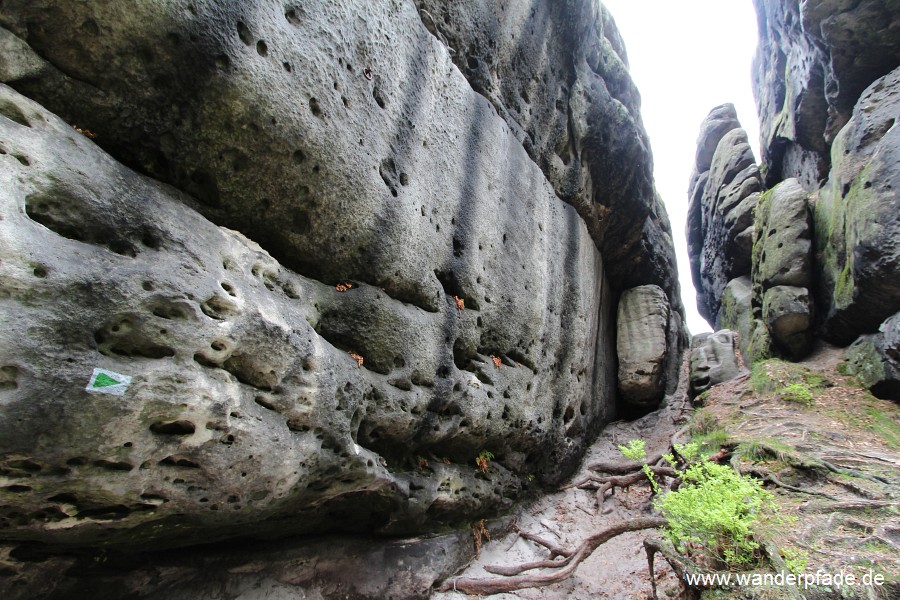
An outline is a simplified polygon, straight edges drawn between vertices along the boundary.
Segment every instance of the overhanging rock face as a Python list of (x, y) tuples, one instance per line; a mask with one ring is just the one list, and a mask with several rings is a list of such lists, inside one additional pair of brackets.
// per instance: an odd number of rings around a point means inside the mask
[[(667, 335), (679, 347), (681, 323), (668, 222), (652, 186), (650, 156), (612, 19), (592, 2), (537, 4), (559, 57), (529, 67), (552, 72), (546, 86), (562, 95), (557, 115), (530, 120), (510, 116), (470, 71), (460, 72), (454, 34), (507, 48), (513, 38), (530, 48), (546, 34), (513, 18), (475, 33), (463, 32), (486, 5), (439, 18), (447, 29), (429, 24), (425, 2), (259, 2), (4, 2), (0, 12), (3, 87), (0, 91), (3, 313), (6, 320), (0, 350), (0, 454), (3, 538), (80, 546), (176, 546), (240, 535), (279, 535), (344, 530), (397, 534), (430, 531), (506, 510), (533, 482), (555, 483), (574, 467), (594, 432), (616, 415), (615, 300), (626, 286), (657, 284), (672, 308)], [(508, 96), (518, 54), (497, 50), (492, 86)], [(542, 113), (544, 85), (519, 89)], [(477, 471), (474, 460), (484, 450), (495, 455), (486, 472)]]

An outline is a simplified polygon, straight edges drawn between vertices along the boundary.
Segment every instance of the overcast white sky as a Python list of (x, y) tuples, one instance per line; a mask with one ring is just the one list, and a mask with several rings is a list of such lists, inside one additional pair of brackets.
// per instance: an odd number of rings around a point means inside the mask
[(747, 132), (758, 161), (758, 123), (751, 88), (751, 64), (757, 41), (756, 17), (751, 0), (602, 0), (614, 17), (625, 42), (632, 76), (641, 93), (643, 122), (650, 138), (654, 158), (656, 186), (666, 205), (673, 227), (683, 300), (686, 308), (688, 327), (693, 334), (709, 331), (709, 326), (696, 310), (695, 294), (690, 274), (684, 233), (687, 208), (687, 192), (700, 125), (712, 107), (728, 102), (735, 104), (740, 121)]

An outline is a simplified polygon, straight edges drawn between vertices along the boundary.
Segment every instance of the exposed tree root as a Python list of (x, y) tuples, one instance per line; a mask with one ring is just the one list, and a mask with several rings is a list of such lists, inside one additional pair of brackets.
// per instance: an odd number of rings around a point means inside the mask
[(570, 576), (584, 560), (590, 556), (597, 548), (609, 540), (624, 533), (661, 527), (666, 524), (665, 519), (657, 517), (643, 517), (620, 522), (598, 532), (585, 539), (572, 554), (548, 565), (546, 560), (527, 564), (534, 565), (517, 572), (539, 568), (549, 568), (554, 570), (546, 573), (525, 575), (517, 574), (508, 577), (490, 578), (456, 578), (445, 580), (441, 585), (438, 591), (455, 591), (471, 594), (494, 594), (508, 592), (520, 589), (546, 586), (562, 580)]
[[(577, 487), (580, 489), (595, 490), (605, 492), (615, 487), (626, 488), (641, 482), (649, 482), (645, 473), (639, 468), (635, 471), (624, 475), (604, 476), (589, 475), (580, 480), (562, 487), (561, 490)], [(659, 477), (676, 477), (677, 475), (673, 469), (668, 467), (662, 467), (652, 466), (651, 469), (654, 474)]]
[(569, 557), (575, 551), (561, 547), (532, 533), (518, 530), (519, 536), (533, 542), (545, 547), (551, 552), (550, 558), (553, 558), (557, 556)]
[(799, 511), (818, 512), (850, 511), (853, 510), (865, 510), (873, 508), (900, 507), (900, 502), (878, 501), (850, 501), (821, 505), (803, 505), (799, 507)]
[(622, 462), (615, 462), (601, 461), (592, 463), (586, 466), (587, 470), (599, 473), (604, 473), (612, 475), (625, 475), (642, 469), (644, 463), (654, 465), (662, 459), (663, 453), (656, 453), (643, 462), (628, 461)]
[(651, 583), (652, 598), (657, 599), (658, 595), (654, 569), (655, 557), (657, 553), (662, 555), (670, 565), (684, 588), (686, 600), (695, 600), (700, 598), (700, 591), (709, 588), (698, 585), (688, 585), (688, 576), (697, 574), (701, 572), (698, 566), (677, 551), (669, 543), (657, 538), (647, 538), (643, 542), (647, 557)]
[[(623, 475), (605, 476), (589, 475), (573, 483), (562, 487), (563, 490), (575, 487), (585, 490), (595, 490), (597, 505), (601, 507), (605, 500), (606, 493), (615, 488), (626, 488), (642, 482), (651, 483), (643, 469), (639, 468), (639, 470)], [(651, 466), (650, 469), (657, 478), (667, 477), (673, 479), (673, 488), (680, 482), (680, 478), (674, 469), (669, 467)]]
[(809, 490), (787, 484), (781, 481), (766, 469), (756, 468), (750, 468), (748, 469), (739, 469), (738, 472), (742, 475), (747, 475), (752, 476), (781, 488), (798, 493), (810, 495), (820, 496), (836, 502), (841, 500), (836, 497), (826, 493), (813, 490)]
[(842, 487), (854, 494), (871, 500), (877, 500), (885, 498), (885, 495), (877, 495), (872, 492), (854, 484), (852, 482), (842, 481), (828, 476), (827, 481), (831, 484)]

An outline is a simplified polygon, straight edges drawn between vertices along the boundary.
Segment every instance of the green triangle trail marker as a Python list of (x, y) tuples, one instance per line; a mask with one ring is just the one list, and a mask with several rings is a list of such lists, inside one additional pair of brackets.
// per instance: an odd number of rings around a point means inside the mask
[(132, 377), (104, 369), (98, 368), (94, 368), (92, 375), (85, 390), (90, 393), (99, 393), (120, 396), (124, 394), (131, 382)]
[(98, 388), (102, 387), (106, 387), (120, 384), (120, 381), (109, 376), (104, 373), (99, 373), (94, 380), (93, 387)]

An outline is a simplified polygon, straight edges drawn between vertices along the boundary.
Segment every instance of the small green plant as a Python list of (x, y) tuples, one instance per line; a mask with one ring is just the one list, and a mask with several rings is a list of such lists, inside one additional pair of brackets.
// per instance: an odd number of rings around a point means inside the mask
[(782, 548), (780, 553), (789, 571), (795, 575), (800, 575), (805, 571), (808, 560), (808, 556), (806, 552), (801, 550), (797, 550), (790, 548)]
[(773, 439), (766, 439), (762, 440), (752, 440), (740, 443), (735, 450), (735, 455), (741, 460), (749, 462), (758, 462), (770, 459), (774, 459), (783, 462), (785, 462), (788, 455), (794, 451), (792, 447)]
[(695, 406), (701, 407), (707, 404), (709, 400), (710, 396), (710, 390), (706, 390), (694, 398), (693, 402)]
[(646, 457), (645, 443), (644, 440), (638, 439), (630, 440), (627, 445), (618, 445), (619, 450), (625, 458), (633, 461), (640, 462), (644, 461)]
[(490, 463), (490, 461), (494, 459), (494, 454), (487, 450), (483, 450), (476, 458), (475, 461), (476, 465), (480, 471), (484, 473), (488, 471)]
[(798, 383), (794, 383), (781, 388), (778, 392), (781, 398), (789, 402), (794, 402), (806, 406), (811, 406), (813, 402), (813, 395), (811, 391), (806, 385)]
[(693, 412), (690, 424), (690, 431), (693, 436), (702, 435), (720, 429), (720, 425), (715, 416), (705, 409), (698, 409)]
[(728, 433), (723, 429), (716, 429), (695, 437), (694, 441), (698, 446), (698, 453), (700, 456), (707, 457), (715, 453), (728, 442)]
[[(761, 482), (740, 474), (728, 466), (715, 463), (708, 460), (702, 439), (674, 446), (674, 452), (663, 456), (681, 480), (681, 487), (674, 491), (663, 493), (650, 466), (644, 463), (643, 470), (658, 498), (654, 504), (668, 522), (663, 532), (679, 551), (697, 559), (703, 559), (712, 568), (742, 569), (755, 565), (760, 557), (759, 543), (754, 539), (763, 516), (768, 524), (783, 522), (772, 494), (763, 489)], [(643, 440), (632, 440), (626, 445), (619, 445), (618, 449), (627, 459), (640, 461), (645, 459), (645, 445)], [(685, 466), (680, 468), (676, 453)]]
[(763, 489), (760, 482), (740, 475), (729, 467), (703, 460), (689, 466), (681, 473), (682, 485), (678, 490), (665, 494), (656, 503), (668, 523), (664, 533), (678, 550), (690, 555), (696, 553), (707, 559), (713, 568), (743, 569), (757, 563), (759, 546), (754, 537), (761, 514), (774, 519), (778, 511), (772, 494)]

